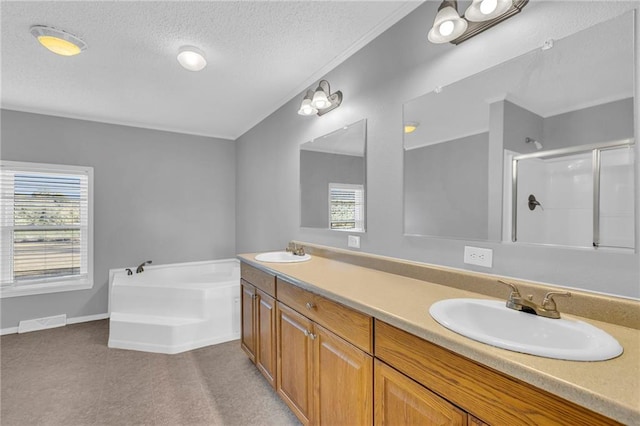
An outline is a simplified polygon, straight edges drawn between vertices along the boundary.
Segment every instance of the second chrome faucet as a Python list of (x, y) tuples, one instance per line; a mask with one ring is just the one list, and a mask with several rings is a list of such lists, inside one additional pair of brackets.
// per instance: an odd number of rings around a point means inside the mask
[(548, 318), (559, 319), (560, 315), (555, 301), (552, 297), (557, 296), (571, 297), (571, 293), (566, 291), (551, 291), (546, 293), (541, 304), (539, 305), (532, 301), (532, 296), (525, 298), (523, 297), (515, 285), (506, 281), (498, 280), (499, 283), (509, 286), (511, 288), (511, 292), (505, 306), (511, 309), (528, 313)]

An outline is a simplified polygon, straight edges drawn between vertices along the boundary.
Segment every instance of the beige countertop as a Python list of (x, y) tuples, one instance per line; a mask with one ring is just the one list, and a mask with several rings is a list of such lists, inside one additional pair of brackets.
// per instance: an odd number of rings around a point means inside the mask
[(616, 338), (624, 348), (624, 353), (615, 359), (597, 362), (581, 362), (550, 359), (505, 350), (471, 340), (441, 326), (429, 315), (428, 310), (433, 303), (443, 299), (467, 297), (493, 299), (484, 295), (337, 261), (314, 255), (310, 261), (295, 263), (270, 263), (255, 261), (255, 253), (239, 255), (239, 259), (268, 272), (281, 276), (301, 287), (344, 304), (487, 366), (621, 422), (630, 425), (640, 424), (640, 330), (565, 314), (564, 317), (585, 321), (604, 330)]

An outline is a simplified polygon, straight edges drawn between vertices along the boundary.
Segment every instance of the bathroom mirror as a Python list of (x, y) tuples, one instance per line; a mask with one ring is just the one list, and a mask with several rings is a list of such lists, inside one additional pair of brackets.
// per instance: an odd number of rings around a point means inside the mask
[[(634, 141), (634, 17), (631, 12), (559, 40), (550, 40), (539, 48), (480, 73), (412, 100), (404, 104), (404, 234), (488, 241), (511, 241), (511, 163), (504, 159), (519, 155), (569, 148), (580, 151), (577, 147), (623, 140)], [(550, 203), (546, 208), (547, 224), (554, 222), (555, 229), (562, 228), (560, 224), (571, 220), (569, 216), (558, 214), (564, 207)], [(525, 215), (528, 211), (526, 198), (518, 199), (516, 208)], [(539, 236), (553, 232), (544, 227), (527, 231)], [(555, 244), (542, 238), (527, 242), (538, 244)], [(622, 155), (617, 161), (622, 162), (634, 156)], [(627, 194), (635, 194), (633, 187), (624, 189)], [(594, 202), (580, 200), (582, 206)], [(539, 208), (532, 212), (539, 214), (543, 211)], [(625, 185), (634, 183), (625, 178)], [(593, 209), (585, 215), (595, 214)]]
[(301, 227), (305, 227), (354, 232), (365, 232), (366, 169), (365, 164), (366, 140), (366, 120), (364, 119), (300, 145)]

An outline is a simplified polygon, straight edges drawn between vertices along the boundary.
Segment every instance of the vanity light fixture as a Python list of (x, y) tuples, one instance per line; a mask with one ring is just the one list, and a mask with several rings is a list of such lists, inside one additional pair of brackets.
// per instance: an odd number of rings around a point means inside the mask
[(329, 82), (325, 80), (321, 80), (316, 90), (309, 89), (306, 93), (297, 114), (306, 116), (315, 114), (321, 116), (338, 107), (342, 101), (342, 92), (338, 91), (331, 94)]
[(404, 132), (405, 134), (409, 134), (415, 132), (420, 123), (418, 122), (405, 122), (404, 125)]
[(205, 68), (207, 64), (207, 62), (204, 56), (204, 52), (197, 48), (192, 46), (184, 46), (179, 49), (179, 53), (177, 59), (181, 66), (186, 69), (190, 71), (199, 71)]
[(466, 10), (462, 18), (458, 13), (456, 0), (444, 0), (439, 7), (432, 27), (428, 34), (428, 40), (435, 44), (450, 42), (456, 45), (496, 25), (521, 11), (529, 0), (473, 0), (471, 4)]
[(62, 56), (73, 56), (79, 54), (87, 48), (87, 44), (82, 40), (76, 36), (62, 30), (51, 27), (39, 25), (35, 25), (30, 28), (30, 32), (37, 39), (40, 44), (52, 52)]

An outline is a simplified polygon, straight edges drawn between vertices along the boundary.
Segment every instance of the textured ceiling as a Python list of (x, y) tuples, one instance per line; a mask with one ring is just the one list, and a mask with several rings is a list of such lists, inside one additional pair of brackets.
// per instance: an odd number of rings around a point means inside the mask
[[(181, 1), (157, 2), (84, 1), (78, 2), (1, 1), (2, 84), (2, 108), (233, 139), (237, 138), (289, 100), (312, 85), (326, 73), (419, 5), (417, 1), (237, 1), (203, 2)], [(88, 50), (75, 57), (59, 57), (42, 48), (28, 31), (36, 24), (56, 27), (77, 35), (88, 44)], [(178, 49), (184, 45), (192, 45), (204, 50), (208, 63), (206, 70), (196, 73), (183, 70), (176, 60)]]

